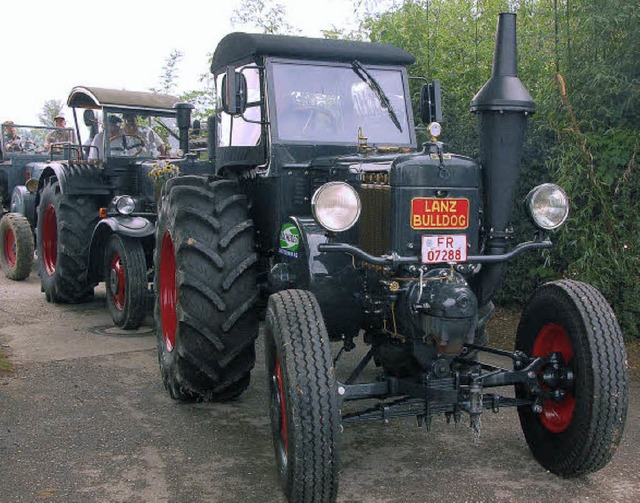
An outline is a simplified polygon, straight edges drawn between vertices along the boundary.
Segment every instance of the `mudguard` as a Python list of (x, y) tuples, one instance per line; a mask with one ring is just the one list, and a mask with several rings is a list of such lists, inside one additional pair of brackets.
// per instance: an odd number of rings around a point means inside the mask
[(153, 236), (155, 229), (155, 224), (149, 220), (145, 218), (137, 216), (115, 216), (100, 220), (96, 226), (92, 234), (89, 257), (89, 273), (92, 280), (99, 282), (102, 278), (102, 267), (104, 260), (104, 252), (108, 239), (115, 233), (134, 238), (141, 239)]
[(10, 211), (24, 215), (28, 220), (33, 229), (35, 225), (35, 204), (36, 196), (28, 191), (24, 185), (14, 187), (11, 197), (10, 207)]
[(42, 188), (52, 176), (58, 180), (62, 193), (72, 195), (109, 195), (111, 192), (111, 187), (106, 184), (102, 175), (103, 171), (100, 164), (94, 162), (84, 161), (66, 161), (62, 162), (51, 162), (43, 171), (40, 177), (38, 191)]
[(312, 218), (291, 217), (281, 227), (278, 253), (279, 263), (272, 268), (270, 278), (273, 290), (280, 290), (288, 288), (299, 288), (311, 291), (316, 297), (323, 312), (332, 314), (324, 318), (332, 340), (340, 339), (344, 334), (356, 335), (360, 324), (361, 311), (352, 293), (360, 291), (357, 273), (353, 266), (351, 257), (346, 254), (322, 253), (318, 250), (318, 244), (330, 242), (326, 231)]

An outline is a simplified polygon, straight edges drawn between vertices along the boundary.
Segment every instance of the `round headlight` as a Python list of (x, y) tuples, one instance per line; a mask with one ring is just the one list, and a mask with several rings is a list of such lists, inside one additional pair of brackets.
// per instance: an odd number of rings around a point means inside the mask
[(562, 225), (567, 219), (569, 211), (569, 202), (566, 194), (558, 185), (547, 183), (538, 186), (531, 190), (527, 197), (527, 208), (535, 224), (542, 229), (549, 230), (555, 229)]
[(361, 205), (360, 199), (355, 189), (346, 183), (342, 182), (329, 182), (317, 189), (313, 196), (311, 201), (313, 214), (320, 225), (329, 231), (340, 232), (350, 229), (357, 221), (360, 215)]
[(135, 201), (131, 196), (125, 195), (117, 198), (115, 205), (117, 210), (120, 214), (126, 215), (130, 215), (135, 209)]

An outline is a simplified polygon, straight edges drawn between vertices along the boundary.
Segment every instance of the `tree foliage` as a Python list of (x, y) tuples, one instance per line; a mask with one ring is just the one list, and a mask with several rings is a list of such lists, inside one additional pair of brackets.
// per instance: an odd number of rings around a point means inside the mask
[(151, 88), (152, 92), (171, 95), (176, 92), (179, 64), (183, 56), (181, 51), (173, 49), (166, 59), (159, 79), (159, 86)]
[[(500, 301), (524, 302), (536, 286), (550, 278), (573, 277), (592, 283), (602, 291), (612, 305), (627, 335), (637, 335), (640, 316), (640, 219), (635, 198), (640, 190), (640, 180), (637, 171), (640, 154), (640, 66), (638, 62), (640, 8), (630, 3), (613, 0), (556, 1), (526, 0), (409, 0), (394, 3), (391, 9), (383, 11), (367, 10), (360, 24), (371, 40), (396, 44), (414, 54), (418, 60), (411, 70), (412, 74), (442, 81), (444, 116), (444, 140), (451, 150), (477, 157), (476, 121), (469, 112), (469, 101), (490, 75), (496, 21), (499, 12), (512, 11), (518, 13), (519, 76), (537, 103), (537, 112), (530, 125), (524, 151), (518, 201), (522, 200), (530, 188), (544, 181), (558, 182), (567, 192), (571, 201), (571, 213), (566, 226), (551, 237), (557, 245), (543, 257), (531, 256), (516, 260), (500, 295)], [(517, 241), (530, 238), (532, 230), (521, 204), (517, 204), (514, 214)]]
[(271, 34), (294, 34), (298, 32), (287, 20), (287, 13), (284, 5), (274, 0), (246, 0), (241, 2), (234, 8), (231, 20), (232, 26), (243, 25), (249, 25), (254, 26), (264, 33)]
[(61, 113), (63, 109), (64, 103), (60, 100), (52, 99), (44, 102), (41, 113), (39, 114), (39, 118), (40, 124), (47, 126), (53, 126), (55, 116)]

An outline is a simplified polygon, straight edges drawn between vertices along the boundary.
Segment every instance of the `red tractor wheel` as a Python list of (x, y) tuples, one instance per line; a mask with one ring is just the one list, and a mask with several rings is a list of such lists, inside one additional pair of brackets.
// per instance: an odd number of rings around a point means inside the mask
[(89, 282), (88, 276), (89, 260), (89, 247), (93, 230), (98, 220), (98, 203), (88, 196), (71, 196), (63, 194), (58, 183), (54, 181), (43, 188), (40, 194), (40, 200), (37, 211), (38, 215), (37, 235), (38, 267), (42, 290), (45, 294), (47, 301), (57, 303), (61, 302), (70, 303), (84, 302), (93, 298), (95, 284)]
[(107, 295), (107, 306), (112, 319), (115, 325), (124, 329), (136, 329), (141, 325), (147, 313), (148, 283), (147, 266), (143, 247), (141, 241), (114, 233), (108, 241), (105, 253), (105, 284)]
[(14, 280), (25, 280), (29, 275), (32, 267), (34, 254), (34, 247), (33, 236), (30, 224), (26, 217), (17, 213), (8, 213), (1, 218), (0, 223), (0, 237), (2, 244), (2, 253), (0, 253), (0, 264), (4, 270), (7, 278)]
[(613, 311), (604, 298), (594, 287), (575, 281), (564, 280), (545, 284), (534, 293), (526, 306), (519, 325), (516, 340), (516, 349), (534, 357), (559, 356), (561, 364), (551, 363), (539, 372), (537, 391), (523, 385), (515, 386), (518, 398), (536, 401), (534, 405), (521, 406), (518, 410), (523, 432), (534, 457), (548, 470), (564, 477), (575, 477), (598, 470), (608, 463), (621, 439), (626, 420), (628, 401), (628, 381), (625, 350), (622, 335)]

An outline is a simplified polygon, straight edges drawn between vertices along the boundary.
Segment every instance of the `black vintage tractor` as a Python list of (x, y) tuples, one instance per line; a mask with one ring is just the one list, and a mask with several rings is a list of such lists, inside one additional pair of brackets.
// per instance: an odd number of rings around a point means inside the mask
[[(545, 468), (564, 477), (575, 477), (603, 468), (612, 457), (625, 426), (628, 396), (623, 338), (615, 316), (603, 296), (595, 288), (575, 280), (553, 281), (533, 292), (517, 330), (514, 352), (488, 347), (485, 327), (493, 312), (492, 299), (505, 274), (508, 262), (524, 253), (552, 247), (548, 232), (561, 226), (568, 216), (568, 198), (559, 186), (547, 183), (531, 189), (526, 204), (536, 229), (531, 241), (513, 245), (510, 223), (526, 124), (536, 106), (517, 76), (515, 14), (500, 15), (492, 77), (470, 103), (480, 123), (481, 162), (446, 151), (439, 139), (440, 94), (438, 82), (422, 86), (419, 111), (430, 139), (418, 148), (406, 69), (415, 59), (399, 48), (383, 44), (237, 33), (224, 37), (215, 51), (212, 66), (220, 96), (220, 109), (209, 122), (210, 158), (215, 158), (215, 176), (187, 176), (168, 181), (160, 200), (155, 251), (156, 317), (160, 369), (167, 391), (177, 400), (225, 400), (237, 397), (249, 386), (262, 302), (267, 298), (264, 334), (273, 439), (281, 483), (289, 501), (334, 501), (337, 495), (341, 427), (350, 423), (413, 416), (427, 426), (435, 414), (459, 422), (464, 413), (477, 431), (484, 411), (516, 406), (530, 450)], [(353, 349), (358, 339), (370, 349), (351, 372), (338, 372), (343, 353)], [(512, 368), (503, 368), (486, 361), (493, 354), (512, 360)], [(379, 368), (378, 379), (365, 379), (371, 361)]]
[[(25, 280), (31, 272), (34, 257), (35, 203), (38, 180), (47, 161), (59, 161), (74, 155), (74, 151), (68, 147), (75, 140), (72, 128), (56, 128), (48, 126), (30, 126), (6, 121), (0, 127), (0, 240), (2, 244), (2, 251), (0, 255), (0, 264), (7, 277), (13, 280)], [(53, 147), (48, 139), (56, 140)]]
[[(115, 325), (124, 329), (134, 329), (140, 326), (149, 310), (151, 296), (149, 285), (152, 280), (152, 260), (157, 196), (163, 183), (183, 171), (211, 171), (210, 163), (197, 160), (197, 155), (184, 156), (188, 149), (188, 133), (192, 105), (181, 103), (174, 96), (89, 87), (76, 87), (70, 93), (67, 103), (73, 110), (84, 109), (84, 119), (91, 132), (89, 139), (74, 146), (77, 154), (73, 159), (46, 163), (39, 180), (37, 202), (37, 238), (38, 264), (42, 289), (49, 302), (82, 302), (93, 298), (94, 288), (100, 281), (105, 281), (108, 308)], [(94, 110), (101, 111), (101, 118), (96, 117)], [(102, 131), (97, 130), (101, 121)]]

